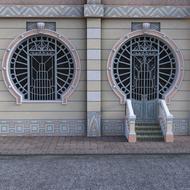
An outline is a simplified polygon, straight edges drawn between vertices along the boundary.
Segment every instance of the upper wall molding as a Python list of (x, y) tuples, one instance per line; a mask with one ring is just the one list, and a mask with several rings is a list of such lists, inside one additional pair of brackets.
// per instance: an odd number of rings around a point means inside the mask
[(13, 17), (85, 17), (96, 17), (119, 18), (190, 18), (190, 6), (112, 6), (100, 4), (90, 3), (85, 5), (0, 5), (0, 17), (8, 17), (6, 18)]

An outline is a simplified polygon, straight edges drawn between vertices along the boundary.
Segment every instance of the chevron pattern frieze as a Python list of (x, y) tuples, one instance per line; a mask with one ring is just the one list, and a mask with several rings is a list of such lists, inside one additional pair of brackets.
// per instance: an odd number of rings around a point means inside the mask
[(88, 4), (84, 6), (84, 16), (87, 17), (103, 17), (104, 15), (104, 7), (105, 6), (96, 4), (92, 5)]
[(47, 5), (37, 5), (31, 6), (12, 5), (8, 6), (0, 6), (0, 17), (36, 17), (40, 16), (45, 17), (63, 17), (61, 16), (68, 17), (80, 17), (84, 15), (84, 11), (83, 6), (56, 5), (57, 6)]
[(190, 17), (190, 6), (134, 6), (105, 6), (101, 4), (88, 4), (84, 5), (47, 5), (4, 5), (0, 6), (0, 17), (56, 17), (84, 17), (82, 16), (91, 17), (116, 17), (137, 18), (141, 18), (145, 17), (158, 18), (162, 17), (173, 18), (186, 18)]
[(175, 17), (179, 18), (190, 17), (190, 7), (185, 7), (167, 6), (139, 6), (141, 7), (125, 6), (118, 7), (110, 6), (105, 6), (105, 17), (130, 17), (135, 18), (150, 17), (154, 18), (155, 17)]

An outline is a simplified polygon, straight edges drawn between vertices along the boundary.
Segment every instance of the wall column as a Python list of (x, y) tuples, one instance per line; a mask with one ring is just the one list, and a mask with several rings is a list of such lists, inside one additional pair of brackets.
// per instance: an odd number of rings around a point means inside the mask
[(87, 136), (92, 137), (101, 136), (101, 17), (103, 16), (104, 12), (104, 8), (102, 4), (101, 5), (101, 0), (88, 0), (87, 3), (84, 8), (84, 14), (87, 19)]

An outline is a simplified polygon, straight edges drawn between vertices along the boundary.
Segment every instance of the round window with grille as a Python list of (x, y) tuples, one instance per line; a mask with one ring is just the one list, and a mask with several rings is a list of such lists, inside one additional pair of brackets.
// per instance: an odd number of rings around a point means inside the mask
[(126, 98), (132, 98), (138, 100), (146, 99), (150, 100), (164, 97), (165, 93), (167, 93), (172, 86), (176, 78), (177, 69), (177, 65), (175, 57), (170, 47), (165, 43), (161, 40), (153, 36), (145, 35), (136, 36), (124, 42), (119, 48), (115, 54), (113, 59), (112, 68), (112, 75), (116, 83), (119, 88), (126, 96)]
[(53, 36), (39, 33), (25, 38), (18, 43), (13, 49), (9, 56), (8, 69), (8, 74), (12, 84), (17, 90), (22, 97), (23, 101), (62, 101), (63, 95), (72, 88), (73, 89), (76, 82), (76, 73), (77, 71), (75, 59), (76, 55), (72, 52), (75, 50), (69, 48), (68, 45), (61, 40)]

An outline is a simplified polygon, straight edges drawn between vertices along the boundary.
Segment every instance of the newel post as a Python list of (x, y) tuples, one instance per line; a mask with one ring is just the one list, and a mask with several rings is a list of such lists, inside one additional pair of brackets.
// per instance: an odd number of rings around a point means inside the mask
[(126, 103), (126, 109), (125, 124), (125, 135), (128, 140), (128, 142), (132, 143), (135, 142), (136, 142), (136, 138), (135, 125), (136, 117), (133, 110), (131, 100), (128, 99)]
[(167, 118), (166, 125), (166, 133), (164, 139), (165, 137), (165, 142), (174, 142), (173, 126), (173, 117), (169, 117), (171, 118)]

